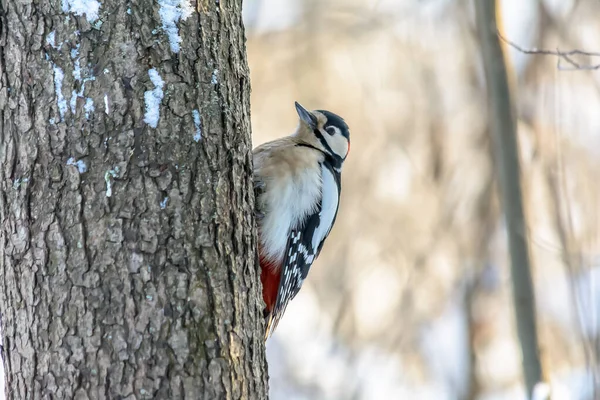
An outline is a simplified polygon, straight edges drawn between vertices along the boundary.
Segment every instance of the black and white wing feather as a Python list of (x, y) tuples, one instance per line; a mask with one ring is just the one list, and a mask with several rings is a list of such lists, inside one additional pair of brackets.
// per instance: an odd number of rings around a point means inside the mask
[(329, 233), (335, 221), (339, 204), (340, 190), (340, 173), (325, 162), (321, 165), (322, 179), (322, 188), (321, 199), (315, 212), (307, 216), (289, 231), (276, 302), (267, 327), (267, 336), (271, 335), (276, 328), (289, 302), (297, 295), (304, 281), (313, 262), (318, 256)]

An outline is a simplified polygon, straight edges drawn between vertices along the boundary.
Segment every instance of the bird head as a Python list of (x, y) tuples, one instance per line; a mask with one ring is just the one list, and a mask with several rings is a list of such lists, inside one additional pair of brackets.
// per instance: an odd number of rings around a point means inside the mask
[(299, 117), (299, 125), (297, 133), (298, 138), (307, 144), (320, 150), (334, 160), (337, 167), (341, 167), (341, 165), (348, 155), (350, 148), (349, 130), (348, 126), (341, 117), (329, 111), (323, 110), (317, 110), (309, 111), (297, 102), (294, 103)]

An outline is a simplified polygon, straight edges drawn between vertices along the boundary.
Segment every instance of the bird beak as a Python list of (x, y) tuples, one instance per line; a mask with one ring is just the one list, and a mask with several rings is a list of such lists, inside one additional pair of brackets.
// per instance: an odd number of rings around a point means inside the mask
[(312, 130), (317, 129), (317, 119), (312, 113), (307, 110), (296, 101), (295, 104), (296, 109), (299, 116), (301, 120), (305, 122)]

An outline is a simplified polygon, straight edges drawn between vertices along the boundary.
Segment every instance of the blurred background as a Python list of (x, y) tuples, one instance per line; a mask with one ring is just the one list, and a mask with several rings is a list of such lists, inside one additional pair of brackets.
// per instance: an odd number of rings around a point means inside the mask
[[(346, 399), (350, 400), (409, 399), (525, 399), (519, 342), (516, 335), (505, 228), (499, 201), (489, 125), (488, 102), (471, 0), (244, 0), (252, 90), (253, 146), (292, 132), (297, 124), (294, 99), (310, 109), (327, 109), (343, 116), (351, 128), (352, 147), (342, 175), (343, 196), (336, 224), (300, 293), (291, 304), (273, 337), (267, 344), (272, 399)], [(508, 51), (515, 92), (527, 227), (525, 231), (531, 249), (542, 368), (552, 399), (600, 399), (600, 70), (571, 70), (555, 57), (526, 55), (512, 49)], [(596, 0), (500, 0), (504, 36), (524, 48), (600, 50), (600, 3)], [(582, 66), (600, 63), (600, 59), (579, 57)]]

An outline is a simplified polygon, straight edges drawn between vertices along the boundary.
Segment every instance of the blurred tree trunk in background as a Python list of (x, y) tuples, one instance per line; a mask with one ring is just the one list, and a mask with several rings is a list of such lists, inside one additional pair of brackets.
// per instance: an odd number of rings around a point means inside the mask
[(112, 0), (0, 1), (0, 309), (7, 399), (38, 399), (49, 396), (62, 399), (146, 398), (177, 399), (266, 398), (267, 388), (261, 300), (256, 272), (249, 111), (249, 79), (240, 1), (198, 2), (197, 10), (183, 1), (144, 2)]
[(513, 295), (518, 334), (522, 351), (525, 382), (529, 398), (536, 383), (541, 381), (542, 377), (538, 346), (534, 291), (532, 281), (530, 259), (527, 238), (527, 226), (524, 215), (520, 176), (520, 165), (515, 118), (504, 57), (497, 33), (495, 2), (475, 0), (476, 16), (490, 105), (490, 121), (495, 150), (495, 155), (506, 223), (511, 263), (511, 273), (513, 285)]

